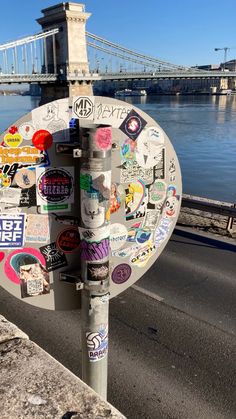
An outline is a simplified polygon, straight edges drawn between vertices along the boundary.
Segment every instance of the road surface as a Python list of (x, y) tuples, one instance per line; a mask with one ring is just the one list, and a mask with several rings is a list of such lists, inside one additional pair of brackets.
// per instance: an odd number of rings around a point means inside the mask
[[(130, 419), (236, 419), (236, 246), (204, 236), (177, 229), (163, 253), (148, 273), (131, 288), (113, 300), (110, 305), (110, 340), (108, 400)], [(27, 333), (31, 339), (37, 343), (77, 375), (81, 375), (80, 354), (80, 311), (54, 312), (38, 309), (15, 299), (1, 289), (0, 294), (0, 312)]]

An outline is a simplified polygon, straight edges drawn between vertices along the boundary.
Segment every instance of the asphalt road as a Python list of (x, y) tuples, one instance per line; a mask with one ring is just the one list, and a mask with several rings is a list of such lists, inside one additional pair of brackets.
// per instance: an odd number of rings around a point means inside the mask
[[(108, 400), (130, 419), (236, 419), (236, 246), (204, 236), (176, 230), (165, 250), (150, 271), (134, 286), (113, 300), (110, 305), (110, 339)], [(0, 312), (23, 330), (37, 343), (77, 375), (81, 375), (80, 354), (80, 311), (60, 312), (53, 312), (38, 309), (15, 299), (1, 289), (0, 294)]]

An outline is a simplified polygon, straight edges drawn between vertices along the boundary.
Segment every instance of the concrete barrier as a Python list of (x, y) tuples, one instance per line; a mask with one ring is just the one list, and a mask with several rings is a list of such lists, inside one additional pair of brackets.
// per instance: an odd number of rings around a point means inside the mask
[(33, 342), (29, 340), (28, 336), (13, 324), (9, 322), (2, 316), (0, 316), (0, 414), (1, 419), (21, 419), (26, 418), (61, 419), (79, 419), (126, 418), (108, 403), (103, 400), (90, 388), (77, 377), (58, 362)]

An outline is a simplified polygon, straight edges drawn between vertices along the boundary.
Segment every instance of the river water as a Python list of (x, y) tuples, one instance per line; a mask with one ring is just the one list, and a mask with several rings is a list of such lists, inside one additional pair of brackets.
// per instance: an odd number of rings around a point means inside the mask
[[(183, 192), (191, 194), (231, 202), (236, 202), (236, 96), (149, 96), (145, 97), (129, 97), (124, 100), (140, 108), (155, 119), (168, 135), (177, 153), (181, 167), (183, 179)], [(37, 99), (26, 96), (0, 96), (0, 128), (1, 132), (23, 115), (38, 105)]]

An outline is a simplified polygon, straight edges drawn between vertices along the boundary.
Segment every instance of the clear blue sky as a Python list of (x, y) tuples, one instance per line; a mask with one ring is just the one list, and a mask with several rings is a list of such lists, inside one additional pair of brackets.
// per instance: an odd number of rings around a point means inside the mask
[[(228, 54), (228, 59), (236, 59), (236, 0), (228, 0), (224, 1), (216, 0), (149, 0), (145, 1), (135, 0), (88, 0), (80, 3), (84, 3), (87, 11), (93, 13), (87, 24), (87, 30), (93, 33), (125, 46), (177, 64), (192, 65), (210, 63), (217, 63), (223, 61), (223, 51), (215, 52), (214, 47), (235, 47)], [(12, 0), (8, 2), (1, 0), (1, 9), (0, 43), (36, 33), (41, 30), (35, 19), (41, 16), (41, 9), (54, 5), (61, 1), (51, 0)]]

